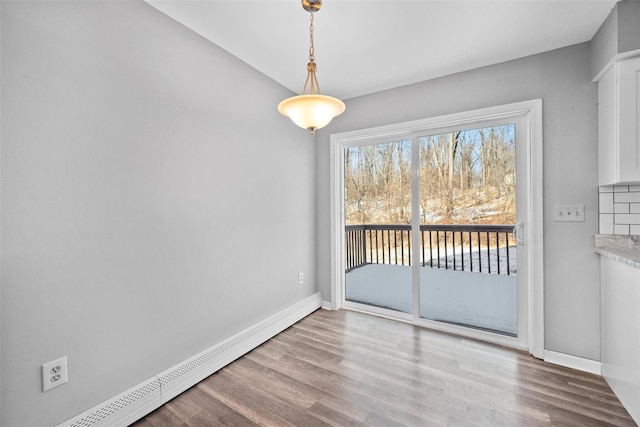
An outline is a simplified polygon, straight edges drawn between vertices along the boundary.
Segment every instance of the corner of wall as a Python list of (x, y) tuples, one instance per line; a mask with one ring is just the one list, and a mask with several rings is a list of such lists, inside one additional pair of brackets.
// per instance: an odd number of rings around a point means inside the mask
[(590, 77), (593, 82), (598, 81), (602, 75), (610, 66), (615, 60), (631, 52), (640, 50), (640, 15), (640, 1), (634, 0), (630, 1), (625, 0), (617, 2), (611, 12), (602, 24), (590, 42)]
[(618, 53), (622, 53), (640, 49), (640, 25), (637, 24), (640, 22), (640, 1), (635, 0), (633, 1), (621, 1), (616, 4), (618, 11)]
[(605, 70), (612, 59), (618, 52), (618, 10), (616, 4), (608, 16), (603, 22), (590, 42), (590, 69), (589, 76), (592, 81), (597, 80), (599, 75)]

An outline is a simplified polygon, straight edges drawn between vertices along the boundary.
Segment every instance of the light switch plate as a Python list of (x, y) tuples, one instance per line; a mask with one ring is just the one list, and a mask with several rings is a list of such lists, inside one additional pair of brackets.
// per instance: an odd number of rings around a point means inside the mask
[(584, 205), (554, 205), (554, 221), (571, 222), (580, 222), (584, 221)]

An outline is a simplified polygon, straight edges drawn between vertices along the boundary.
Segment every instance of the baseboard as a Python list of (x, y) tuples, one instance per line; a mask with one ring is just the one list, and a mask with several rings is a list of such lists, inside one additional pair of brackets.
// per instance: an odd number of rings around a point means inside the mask
[(161, 382), (162, 402), (163, 404), (202, 380), (297, 322), (320, 307), (321, 303), (321, 294), (317, 293), (294, 305), (235, 335), (213, 347), (157, 375)]
[(324, 301), (323, 299), (322, 303), (321, 308), (327, 310), (333, 310), (333, 304), (329, 301)]
[(108, 400), (59, 425), (58, 427), (82, 427), (125, 426), (129, 425), (253, 349), (321, 307), (322, 299), (320, 292), (309, 297), (221, 342), (214, 346), (170, 368)]
[(601, 362), (562, 353), (545, 350), (544, 353), (544, 361), (547, 362), (574, 369), (599, 375), (602, 375)]

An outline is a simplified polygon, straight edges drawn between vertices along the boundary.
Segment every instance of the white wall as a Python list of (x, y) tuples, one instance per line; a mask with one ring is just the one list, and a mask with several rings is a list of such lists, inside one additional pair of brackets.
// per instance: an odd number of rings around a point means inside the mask
[[(353, 99), (346, 101), (347, 111), (319, 132), (317, 153), (318, 161), (318, 284), (325, 300), (330, 300), (329, 164), (329, 134), (431, 117), (538, 98), (543, 98), (544, 184), (545, 349), (595, 360), (600, 359), (600, 320), (599, 259), (593, 252), (592, 236), (597, 232), (597, 87), (590, 83), (589, 44), (586, 43), (558, 50)], [(586, 221), (579, 223), (553, 222), (553, 204), (584, 204)]]
[[(276, 104), (291, 92), (142, 2), (44, 2), (2, 2), (2, 129), (1, 138), (2, 294), (1, 319), (2, 425), (37, 427), (58, 424), (315, 292), (316, 288), (315, 213), (315, 148), (313, 138), (276, 112)], [(40, 364), (68, 355), (70, 382), (43, 394), (41, 390)], [(305, 272), (305, 285), (297, 285), (297, 272)]]

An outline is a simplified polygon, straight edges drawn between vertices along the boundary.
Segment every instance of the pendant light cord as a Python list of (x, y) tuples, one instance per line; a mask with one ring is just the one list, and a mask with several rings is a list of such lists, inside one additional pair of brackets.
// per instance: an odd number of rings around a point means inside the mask
[(317, 67), (315, 61), (315, 53), (313, 32), (314, 30), (314, 14), (312, 10), (310, 13), (310, 27), (309, 62), (307, 68), (308, 73), (302, 93), (305, 94), (310, 82), (310, 94), (319, 94), (320, 92), (319, 84), (316, 75)]
[(309, 55), (309, 59), (311, 63), (315, 60), (314, 39), (313, 33), (314, 29), (314, 16), (313, 12), (310, 12), (310, 25), (309, 30), (310, 34)]

